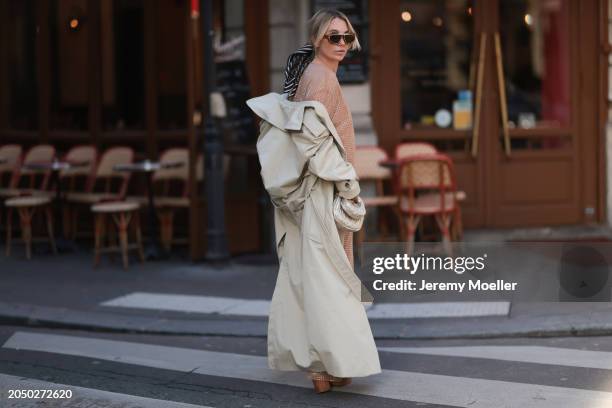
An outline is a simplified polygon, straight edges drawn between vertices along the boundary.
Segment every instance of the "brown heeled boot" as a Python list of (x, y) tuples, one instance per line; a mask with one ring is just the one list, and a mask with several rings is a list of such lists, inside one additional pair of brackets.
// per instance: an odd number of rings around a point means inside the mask
[(314, 389), (316, 393), (321, 393), (325, 392), (330, 391), (331, 387), (331, 381), (333, 380), (333, 376), (330, 375), (325, 372), (308, 372), (308, 376), (312, 381)]

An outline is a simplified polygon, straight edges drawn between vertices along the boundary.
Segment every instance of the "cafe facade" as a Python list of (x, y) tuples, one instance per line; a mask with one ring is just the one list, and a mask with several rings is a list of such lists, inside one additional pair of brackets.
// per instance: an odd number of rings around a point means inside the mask
[[(225, 193), (227, 238), (232, 254), (269, 249), (270, 221), (260, 186), (257, 159), (252, 148), (257, 129), (246, 117), (239, 98), (281, 90), (284, 64), (289, 53), (306, 41), (306, 20), (319, 7), (335, 7), (347, 12), (359, 33), (364, 52), (348, 56), (338, 74), (353, 114), (358, 145), (379, 144), (392, 155), (397, 143), (426, 140), (453, 159), (460, 189), (467, 193), (462, 208), (465, 228), (499, 228), (608, 223), (612, 199), (610, 180), (612, 150), (609, 133), (610, 8), (607, 0), (343, 0), (214, 0), (214, 23), (219, 49), (239, 57), (219, 61), (220, 72), (237, 76), (226, 90), (228, 117), (220, 122), (228, 164)], [(167, 148), (180, 146), (190, 149), (190, 209), (177, 220), (180, 232), (187, 236), (192, 259), (204, 256), (206, 243), (206, 195), (196, 176), (195, 159), (203, 147), (200, 130), (203, 71), (201, 35), (196, 6), (188, 0), (0, 0), (0, 143), (52, 143), (61, 151), (78, 144), (95, 144), (100, 150), (114, 145), (130, 145), (145, 158), (155, 158)]]

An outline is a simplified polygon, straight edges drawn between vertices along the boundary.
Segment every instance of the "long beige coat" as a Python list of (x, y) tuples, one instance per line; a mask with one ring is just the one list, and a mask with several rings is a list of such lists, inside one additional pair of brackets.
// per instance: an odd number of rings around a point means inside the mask
[(272, 369), (324, 371), (339, 377), (357, 377), (380, 373), (381, 369), (376, 347), (363, 304), (371, 303), (372, 297), (353, 270), (342, 246), (332, 213), (334, 189), (343, 197), (352, 198), (359, 194), (360, 190), (355, 171), (346, 158), (343, 146), (324, 106), (316, 101), (291, 102), (283, 95), (272, 93), (251, 99), (246, 103), (262, 120), (257, 146), (263, 182), (275, 208), (275, 226), (277, 250), (280, 267), (270, 309), (268, 325), (268, 365)]

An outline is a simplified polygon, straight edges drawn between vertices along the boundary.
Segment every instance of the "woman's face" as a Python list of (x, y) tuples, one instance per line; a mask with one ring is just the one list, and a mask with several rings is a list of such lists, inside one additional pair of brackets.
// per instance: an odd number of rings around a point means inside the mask
[[(337, 61), (339, 62), (343, 60), (349, 48), (342, 38), (339, 44), (333, 44), (325, 37), (319, 42), (318, 54), (325, 59)], [(346, 22), (342, 19), (338, 18), (334, 18), (330, 23), (324, 35), (339, 34), (348, 34), (349, 32)]]

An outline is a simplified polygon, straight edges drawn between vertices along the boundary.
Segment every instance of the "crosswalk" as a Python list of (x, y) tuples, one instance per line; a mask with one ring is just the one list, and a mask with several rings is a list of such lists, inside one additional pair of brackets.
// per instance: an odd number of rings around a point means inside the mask
[[(213, 408), (203, 406), (129, 395), (88, 388), (18, 377), (10, 375), (0, 374), (0, 400), (2, 408), (17, 408), (56, 407), (69, 406), (73, 408), (91, 408), (96, 407), (115, 408)], [(47, 390), (58, 391), (54, 399), (32, 398), (23, 395), (21, 391), (35, 391)], [(16, 393), (9, 394), (9, 390), (16, 390)]]
[(377, 350), (395, 353), (416, 354), (475, 358), (545, 364), (572, 367), (580, 367), (597, 369), (612, 370), (612, 353), (608, 352), (581, 350), (569, 350), (565, 348), (533, 346), (491, 346), (481, 345), (479, 346), (444, 347), (382, 347)]
[[(350, 393), (354, 398), (371, 397), (413, 402), (417, 404), (433, 404), (451, 407), (488, 408), (586, 408), (612, 408), (612, 352), (583, 350), (557, 347), (499, 345), (494, 346), (414, 347), (380, 347), (380, 352), (415, 356), (419, 355), (457, 357), (482, 360), (522, 362), (540, 365), (542, 371), (558, 366), (580, 369), (586, 368), (610, 371), (607, 384), (601, 384), (595, 389), (590, 389), (531, 383), (528, 379), (520, 377), (512, 380), (495, 378), (473, 378), (469, 376), (442, 374), (384, 368), (381, 374), (363, 378), (355, 378), (351, 387), (337, 388), (335, 392)], [(49, 353), (54, 355), (73, 356), (178, 372), (302, 388), (312, 388), (302, 372), (282, 372), (268, 369), (266, 356), (206, 350), (84, 336), (18, 331), (12, 334), (1, 347), (5, 350), (17, 350)], [(72, 387), (74, 393), (83, 398), (108, 398), (110, 407), (121, 396), (90, 389), (79, 389)], [(130, 400), (126, 395), (127, 407), (140, 403), (148, 407), (156, 407), (156, 400), (147, 403)], [(0, 376), (0, 386), (24, 380)], [(169, 402), (168, 407), (189, 407), (189, 405), (173, 405)]]
[[(142, 292), (135, 292), (105, 301), (99, 304), (104, 307), (155, 310), (208, 314), (213, 313), (223, 315), (237, 315), (257, 317), (264, 317), (269, 314), (270, 300), (245, 299), (222, 297)], [(416, 303), (374, 303), (367, 311), (367, 317), (377, 319), (440, 318), (498, 316), (508, 316), (510, 309), (510, 302), (504, 301), (491, 301), (489, 302), (438, 302)]]

